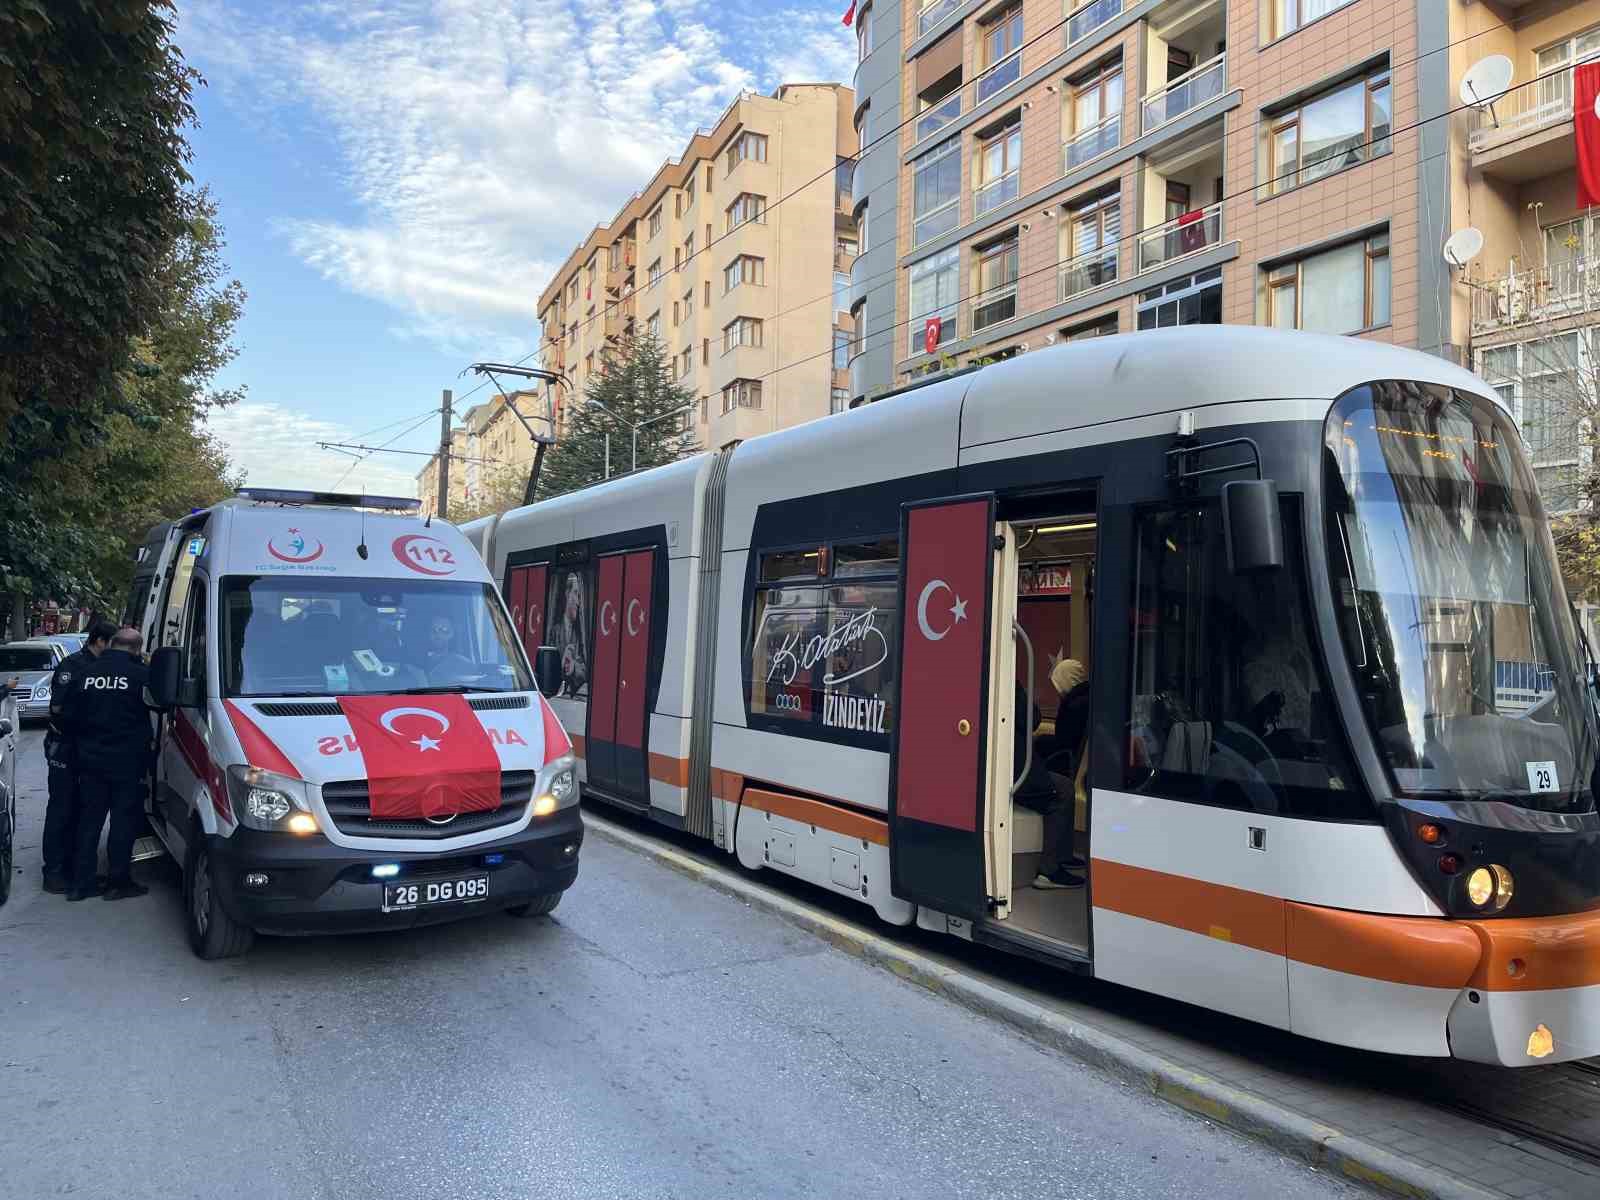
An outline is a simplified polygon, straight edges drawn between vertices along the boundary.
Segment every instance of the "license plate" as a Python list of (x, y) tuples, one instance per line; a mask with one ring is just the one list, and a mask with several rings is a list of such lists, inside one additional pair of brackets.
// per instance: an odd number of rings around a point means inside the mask
[(469, 903), (485, 900), (488, 894), (489, 876), (485, 873), (457, 878), (427, 879), (413, 881), (384, 883), (383, 911), (393, 911), (448, 904)]

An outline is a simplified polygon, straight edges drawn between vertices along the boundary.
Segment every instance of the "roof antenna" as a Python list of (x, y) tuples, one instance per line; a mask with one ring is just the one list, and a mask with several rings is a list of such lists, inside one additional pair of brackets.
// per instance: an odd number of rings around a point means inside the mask
[(431, 520), (437, 508), (437, 503), (432, 510), (431, 508), (425, 520), (424, 529), (431, 528)]
[(360, 516), (360, 540), (356, 551), (360, 559), (367, 560), (369, 553), (368, 548), (365, 542), (365, 507), (359, 508)]

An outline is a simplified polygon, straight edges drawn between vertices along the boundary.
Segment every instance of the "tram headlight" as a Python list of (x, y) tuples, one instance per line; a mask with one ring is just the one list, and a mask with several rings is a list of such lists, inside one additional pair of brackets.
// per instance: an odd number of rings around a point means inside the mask
[(1466, 878), (1466, 892), (1469, 902), (1476, 908), (1491, 911), (1499, 911), (1505, 908), (1514, 895), (1514, 878), (1508, 869), (1498, 864), (1475, 868)]

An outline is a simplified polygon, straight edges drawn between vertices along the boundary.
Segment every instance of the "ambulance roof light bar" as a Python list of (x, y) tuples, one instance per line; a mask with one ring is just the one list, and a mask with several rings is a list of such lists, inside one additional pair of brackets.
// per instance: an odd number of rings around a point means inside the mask
[(420, 512), (421, 502), (417, 499), (348, 493), (340, 493), (305, 490), (246, 487), (238, 489), (236, 494), (239, 498), (261, 503), (273, 503), (287, 505), (316, 505), (378, 509), (406, 513)]

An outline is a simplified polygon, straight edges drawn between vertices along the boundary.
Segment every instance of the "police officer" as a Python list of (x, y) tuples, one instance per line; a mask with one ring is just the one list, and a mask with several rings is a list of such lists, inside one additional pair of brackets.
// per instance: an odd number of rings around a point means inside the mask
[(84, 648), (68, 656), (56, 667), (51, 680), (51, 698), (44, 750), (48, 766), (48, 798), (42, 843), (44, 890), (57, 895), (69, 889), (71, 866), (75, 855), (78, 806), (73, 744), (65, 729), (64, 705), (73, 683), (84, 675), (107, 648), (117, 629), (112, 623), (103, 620), (93, 623), (88, 632)]
[(80, 807), (75, 858), (68, 900), (78, 901), (100, 893), (96, 872), (100, 834), (110, 813), (110, 830), (107, 841), (108, 875), (103, 898), (117, 900), (141, 896), (149, 890), (131, 880), (132, 850), (142, 813), (143, 782), (152, 736), (151, 713), (144, 700), (148, 672), (140, 656), (142, 637), (136, 629), (124, 628), (115, 633), (108, 648), (82, 677), (74, 680), (65, 703), (66, 726), (76, 748)]

